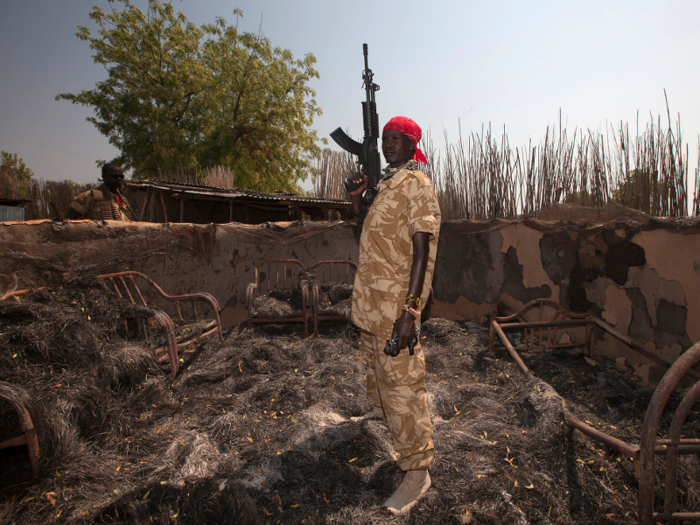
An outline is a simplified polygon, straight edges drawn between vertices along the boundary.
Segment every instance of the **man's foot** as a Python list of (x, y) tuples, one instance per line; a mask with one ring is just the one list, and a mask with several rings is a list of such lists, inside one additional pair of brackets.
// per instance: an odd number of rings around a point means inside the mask
[(396, 491), (382, 506), (386, 508), (396, 516), (401, 516), (407, 514), (413, 506), (415, 506), (419, 500), (431, 486), (431, 480), (427, 470), (408, 470), (403, 481)]

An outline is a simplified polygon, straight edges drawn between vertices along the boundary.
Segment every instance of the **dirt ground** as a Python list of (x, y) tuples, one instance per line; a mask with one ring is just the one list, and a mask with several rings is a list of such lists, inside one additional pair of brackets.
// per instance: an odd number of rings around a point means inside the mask
[[(120, 316), (129, 306), (105, 294), (99, 282), (86, 279), (34, 294), (24, 303), (0, 303), (0, 380), (23, 387), (38, 427), (43, 456), (40, 476), (33, 478), (22, 447), (0, 451), (0, 524), (40, 523), (283, 524), (348, 523), (569, 524), (636, 523), (636, 482), (632, 461), (571, 430), (564, 421), (564, 406), (580, 419), (618, 438), (636, 443), (651, 391), (627, 369), (597, 355), (592, 365), (577, 351), (526, 354), (523, 358), (540, 380), (528, 381), (504, 350), (488, 351), (488, 332), (476, 325), (435, 319), (423, 323), (421, 341), (425, 350), (436, 453), (431, 472), (433, 486), (407, 518), (395, 518), (379, 507), (403, 478), (395, 464), (392, 441), (383, 419), (369, 415), (357, 329), (340, 322), (323, 324), (320, 337), (304, 339), (298, 326), (273, 325), (263, 328), (229, 330), (223, 343), (210, 341), (171, 383), (160, 371), (152, 353), (159, 335), (145, 342), (124, 341)], [(698, 457), (684, 457), (679, 464), (679, 510), (699, 509)], [(17, 418), (5, 403), (0, 406), (0, 440), (15, 433)], [(697, 435), (698, 416), (692, 413), (686, 434)]]

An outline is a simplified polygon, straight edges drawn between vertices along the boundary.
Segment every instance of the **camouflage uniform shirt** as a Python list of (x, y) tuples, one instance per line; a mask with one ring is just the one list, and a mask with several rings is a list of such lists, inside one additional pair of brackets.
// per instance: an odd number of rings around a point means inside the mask
[(424, 173), (417, 169), (417, 163), (413, 159), (399, 169), (386, 169), (387, 175), (378, 186), (378, 192), (365, 219), (360, 239), (359, 264), (354, 284), (352, 306), (352, 320), (355, 325), (385, 340), (390, 338), (395, 320), (400, 317), (408, 289), (413, 256), (413, 237), (415, 233), (424, 232), (430, 234), (429, 255), (421, 298), (421, 307), (427, 298), (431, 285), (436, 256), (441, 216), (436, 196), (430, 180)]
[(119, 196), (121, 200), (121, 207), (116, 197), (103, 183), (96, 189), (84, 192), (76, 196), (71, 204), (71, 208), (81, 214), (81, 219), (105, 220), (136, 221), (136, 216), (127, 199), (119, 191)]

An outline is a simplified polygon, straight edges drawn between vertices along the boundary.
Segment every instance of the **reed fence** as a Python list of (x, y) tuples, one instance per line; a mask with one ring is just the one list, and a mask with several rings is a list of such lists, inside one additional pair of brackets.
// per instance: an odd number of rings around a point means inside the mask
[(335, 151), (328, 148), (323, 148), (314, 162), (312, 171), (313, 195), (320, 198), (333, 199), (349, 199), (344, 184), (350, 174), (357, 170), (352, 154), (344, 151)]
[[(638, 118), (636, 135), (631, 137), (628, 124), (611, 125), (603, 132), (575, 130), (570, 136), (561, 124), (547, 125), (542, 143), (512, 149), (505, 128), (500, 138), (493, 135), (490, 126), (463, 136), (460, 122), (456, 143), (443, 131), (441, 148), (436, 147), (431, 131), (425, 133), (421, 145), (429, 163), (422, 168), (432, 180), (445, 219), (470, 219), (511, 218), (525, 214), (536, 214), (551, 204), (573, 203), (591, 207), (601, 207), (613, 202), (656, 216), (683, 217), (689, 215), (700, 216), (700, 159), (696, 168), (692, 202), (689, 198), (688, 175), (688, 145), (684, 149), (679, 117), (673, 128), (669, 112), (667, 126), (662, 125), (661, 117), (650, 116), (650, 122), (640, 131)], [(315, 196), (329, 198), (347, 198), (342, 183), (355, 168), (350, 154), (325, 149), (318, 159), (313, 179)]]
[(234, 189), (236, 181), (235, 173), (235, 169), (225, 166), (216, 166), (205, 168), (190, 169), (183, 166), (178, 166), (173, 169), (160, 171), (156, 175), (157, 179), (163, 181), (206, 186), (227, 189)]
[[(573, 203), (593, 207), (601, 207), (613, 202), (656, 216), (700, 216), (700, 138), (691, 200), (688, 173), (688, 146), (683, 144), (679, 116), (674, 124), (668, 111), (666, 126), (660, 116), (653, 118), (640, 131), (638, 115), (635, 135), (631, 135), (627, 123), (607, 126), (604, 132), (576, 130), (570, 135), (562, 126), (560, 116), (558, 125), (547, 125), (542, 142), (512, 149), (505, 128), (500, 137), (493, 136), (490, 126), (464, 136), (459, 123), (457, 141), (453, 143), (444, 129), (441, 147), (437, 148), (430, 129), (425, 133), (421, 145), (429, 163), (422, 168), (433, 182), (444, 219), (469, 219), (511, 218), (526, 214), (535, 214), (551, 204)], [(26, 219), (52, 218), (66, 214), (74, 195), (97, 186), (93, 183), (79, 184), (72, 181), (16, 180), (2, 171), (0, 175), (0, 197), (31, 200), (26, 207)], [(312, 169), (312, 196), (333, 199), (347, 199), (344, 181), (356, 169), (354, 157), (350, 153), (323, 148), (315, 160)], [(235, 188), (235, 170), (219, 166), (195, 171), (181, 169), (163, 175), (162, 180), (227, 188)]]
[[(427, 134), (423, 143), (429, 162), (426, 172), (432, 179), (445, 219), (511, 217), (526, 214), (535, 214), (551, 204), (572, 203), (593, 207), (601, 207), (613, 202), (656, 216), (684, 217), (688, 215), (688, 148), (683, 148), (680, 123), (676, 123), (676, 129), (664, 128), (659, 117), (656, 121), (652, 118), (644, 130), (631, 138), (628, 125), (621, 122), (617, 127), (612, 126), (604, 133), (577, 131), (570, 137), (561, 125), (547, 126), (544, 140), (537, 146), (529, 145), (519, 148), (510, 148), (505, 128), (499, 141), (493, 137), (490, 127), (464, 138), (460, 128), (457, 142), (452, 144), (444, 131), (442, 151), (436, 151), (431, 135)], [(698, 215), (698, 186), (697, 169), (692, 213)]]
[(19, 181), (3, 173), (0, 177), (0, 197), (10, 199), (23, 199), (31, 201), (25, 207), (25, 216), (27, 220), (64, 217), (67, 212), (74, 197), (81, 192), (97, 187), (97, 183), (80, 184), (69, 180), (59, 181), (51, 181), (40, 179), (32, 179)]

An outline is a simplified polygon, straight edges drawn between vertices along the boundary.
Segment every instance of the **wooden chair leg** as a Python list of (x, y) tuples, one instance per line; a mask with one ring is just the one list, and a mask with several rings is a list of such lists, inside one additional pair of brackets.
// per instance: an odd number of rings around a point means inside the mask
[(29, 399), (28, 395), (22, 388), (0, 381), (0, 399), (11, 404), (18, 414), (23, 435), (12, 438), (3, 442), (1, 448), (13, 446), (27, 445), (32, 469), (35, 476), (39, 474), (40, 458), (40, 449), (36, 429), (24, 400)]

